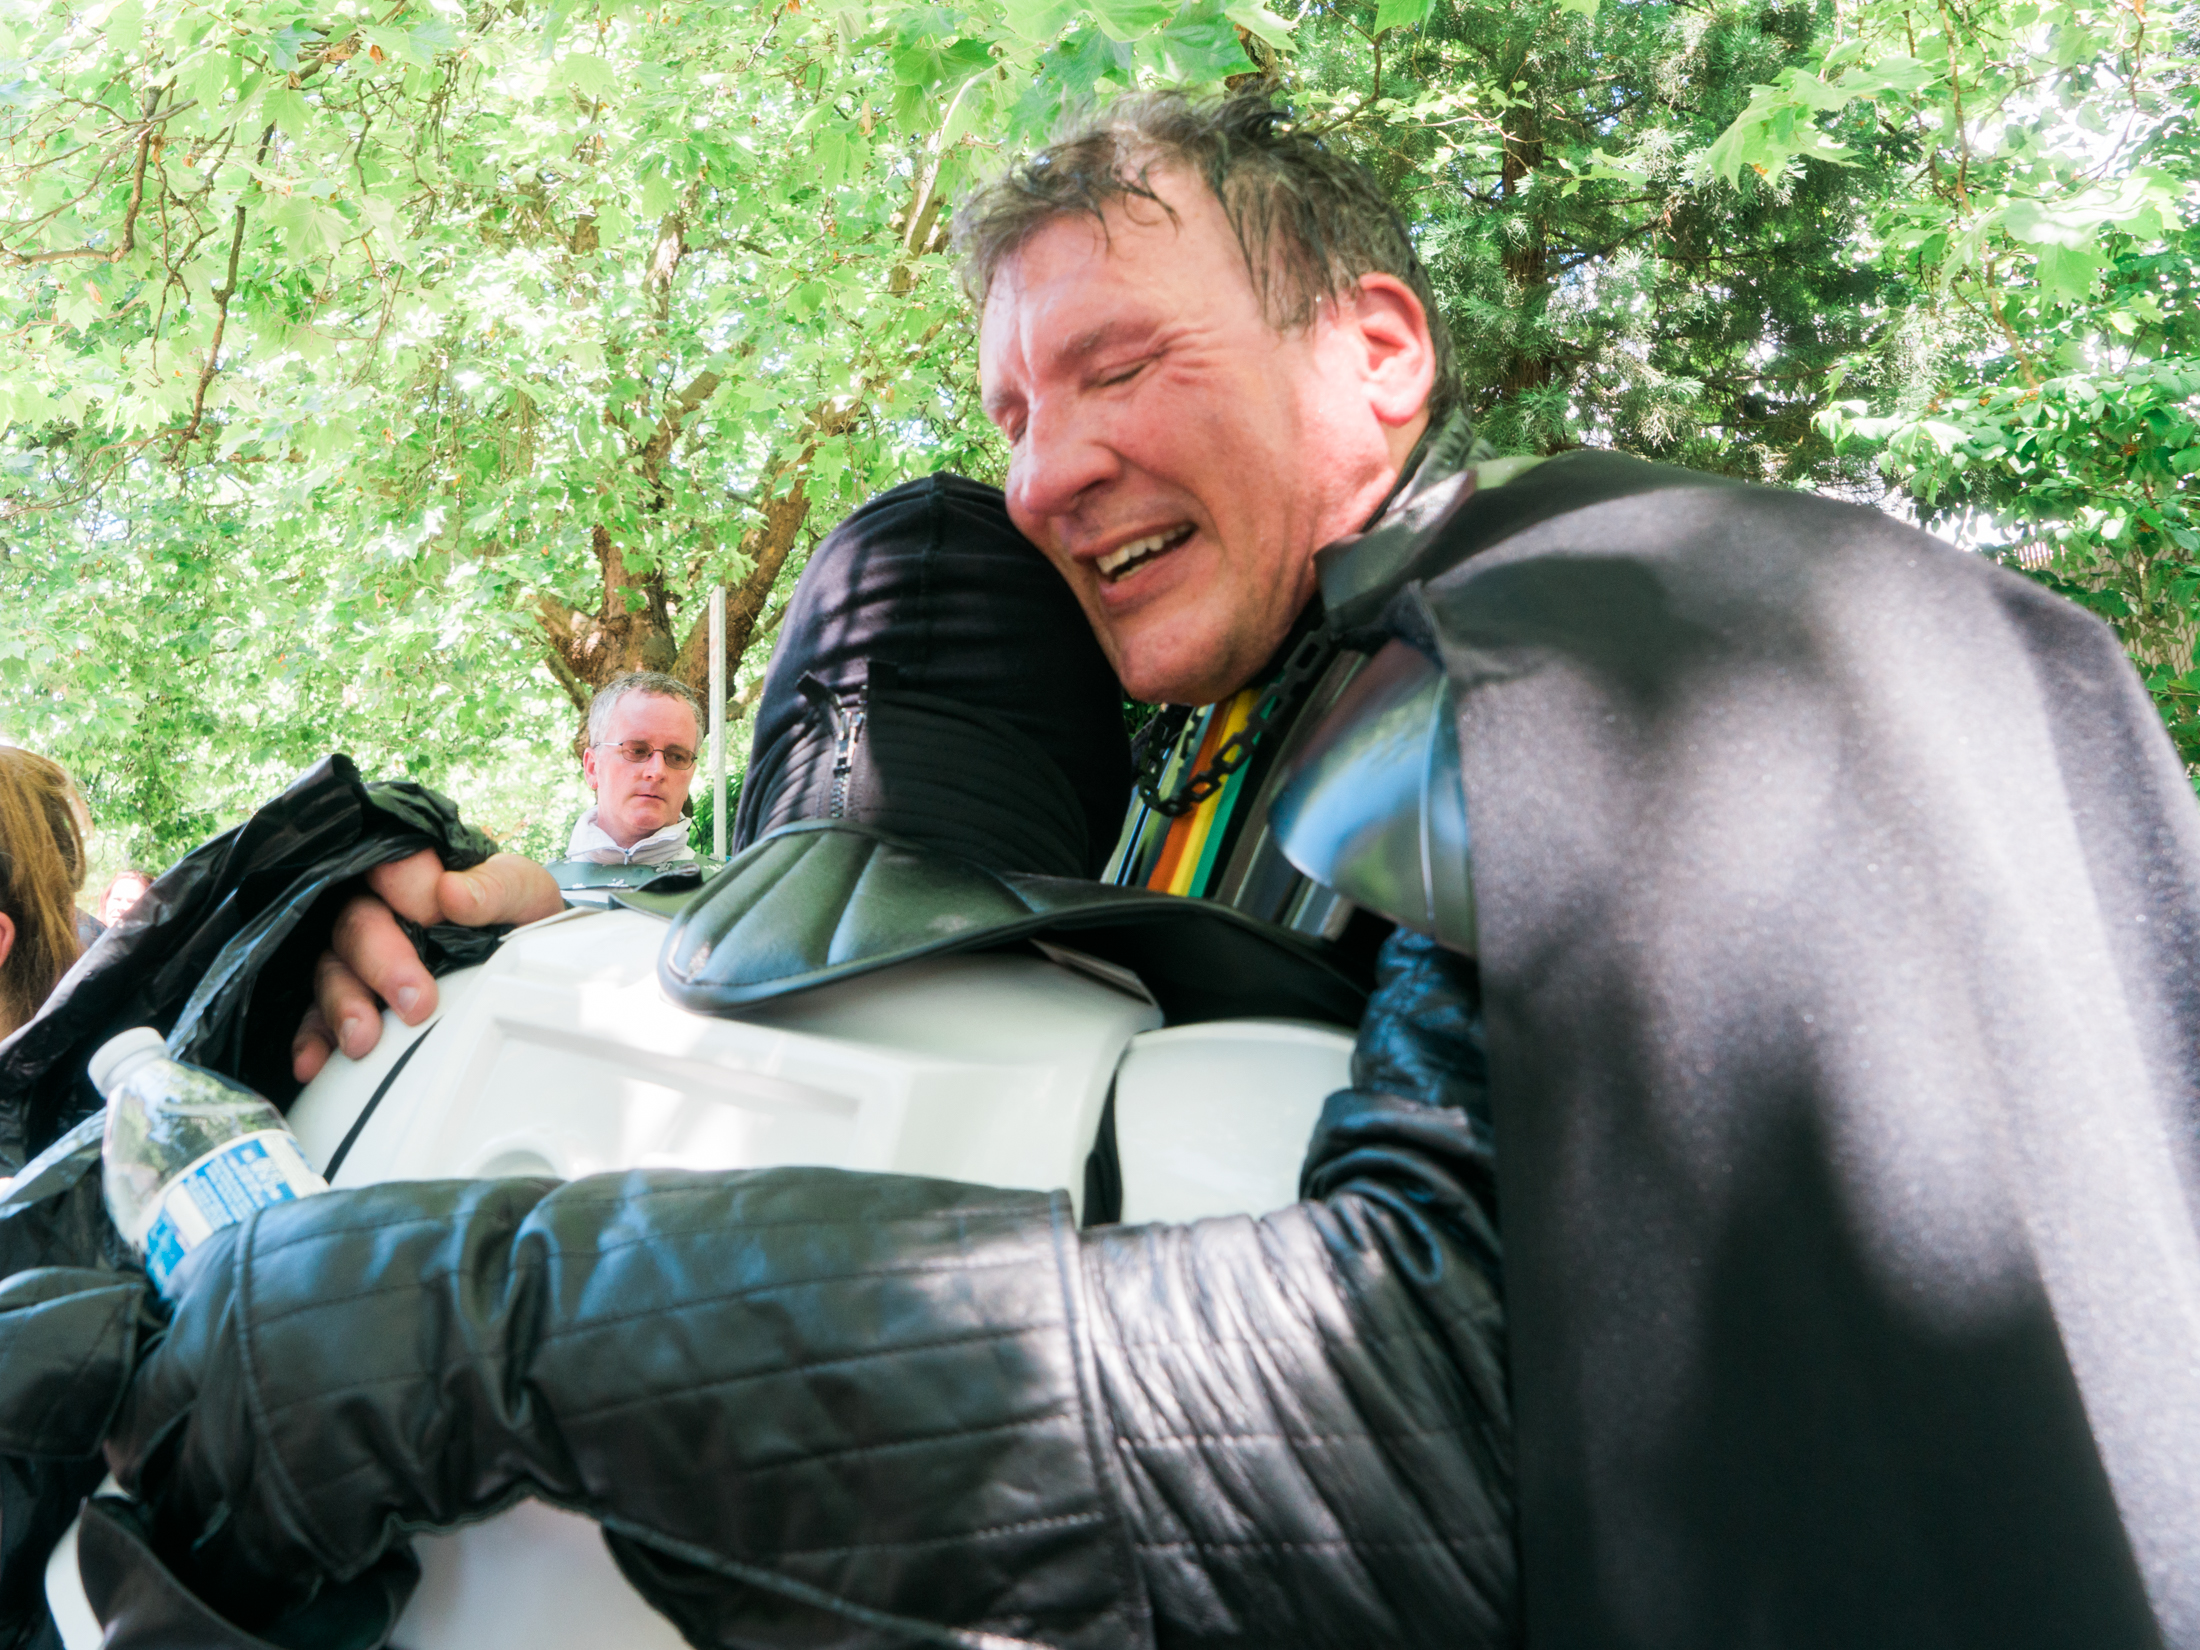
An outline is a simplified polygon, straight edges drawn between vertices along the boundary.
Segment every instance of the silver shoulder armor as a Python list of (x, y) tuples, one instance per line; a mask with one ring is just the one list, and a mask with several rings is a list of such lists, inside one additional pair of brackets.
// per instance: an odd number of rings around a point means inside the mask
[(1377, 654), (1318, 725), (1280, 783), (1269, 819), (1285, 855), (1297, 869), (1354, 902), (1467, 954), (1475, 951), (1475, 911), (1470, 874), (1468, 832), (1453, 695), (1446, 675), (1415, 648), (1394, 640)]

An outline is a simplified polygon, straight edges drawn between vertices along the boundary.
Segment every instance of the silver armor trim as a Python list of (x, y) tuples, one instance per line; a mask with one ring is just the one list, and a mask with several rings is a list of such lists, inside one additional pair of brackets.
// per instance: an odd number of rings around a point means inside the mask
[(1475, 950), (1475, 911), (1470, 872), (1470, 846), (1453, 697), (1445, 674), (1414, 647), (1395, 640), (1377, 653), (1318, 724), (1279, 782), (1268, 820), (1288, 860), (1305, 874), (1352, 901), (1469, 955)]

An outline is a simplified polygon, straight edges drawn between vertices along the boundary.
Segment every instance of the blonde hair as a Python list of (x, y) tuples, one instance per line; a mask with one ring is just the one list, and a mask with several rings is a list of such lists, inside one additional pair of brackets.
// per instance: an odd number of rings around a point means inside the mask
[(0, 965), (0, 1036), (30, 1019), (79, 954), (74, 900), (86, 872), (84, 809), (66, 772), (47, 758), (16, 747), (0, 747), (0, 911), (14, 921), (15, 941)]

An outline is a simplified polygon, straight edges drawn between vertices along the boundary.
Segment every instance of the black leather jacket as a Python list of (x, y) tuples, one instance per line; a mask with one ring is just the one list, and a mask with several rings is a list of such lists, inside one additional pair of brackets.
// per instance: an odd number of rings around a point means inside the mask
[(108, 1444), (109, 1461), (149, 1506), (87, 1524), (85, 1575), (115, 1645), (175, 1642), (189, 1601), (141, 1574), (148, 1547), (234, 1622), (291, 1640), (314, 1612), (358, 1615), (358, 1597), (322, 1579), (384, 1581), (406, 1531), (458, 1525), (532, 1494), (598, 1517), (627, 1576), (697, 1644), (1479, 1645), (1511, 1642), (1516, 1618), (1510, 1446), (1488, 1098), (1472, 964), (1405, 933), (1389, 944), (1347, 1089), (1329, 1100), (1305, 1165), (1302, 1203), (1263, 1218), (1077, 1231), (1065, 1198), (820, 1170), (630, 1174), (577, 1181), (393, 1184), (282, 1206), (211, 1240), (189, 1261), (188, 1294), (132, 1389)]

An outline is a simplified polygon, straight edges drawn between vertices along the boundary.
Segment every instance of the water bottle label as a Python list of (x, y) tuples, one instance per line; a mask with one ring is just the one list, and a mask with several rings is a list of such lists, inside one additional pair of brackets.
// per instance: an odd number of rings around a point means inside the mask
[(162, 1193), (143, 1241), (148, 1272), (157, 1288), (165, 1292), (168, 1277), (185, 1256), (214, 1231), (244, 1218), (255, 1210), (326, 1190), (326, 1182), (306, 1164), (290, 1135), (283, 1130), (264, 1130), (238, 1137), (199, 1158), (171, 1180)]

